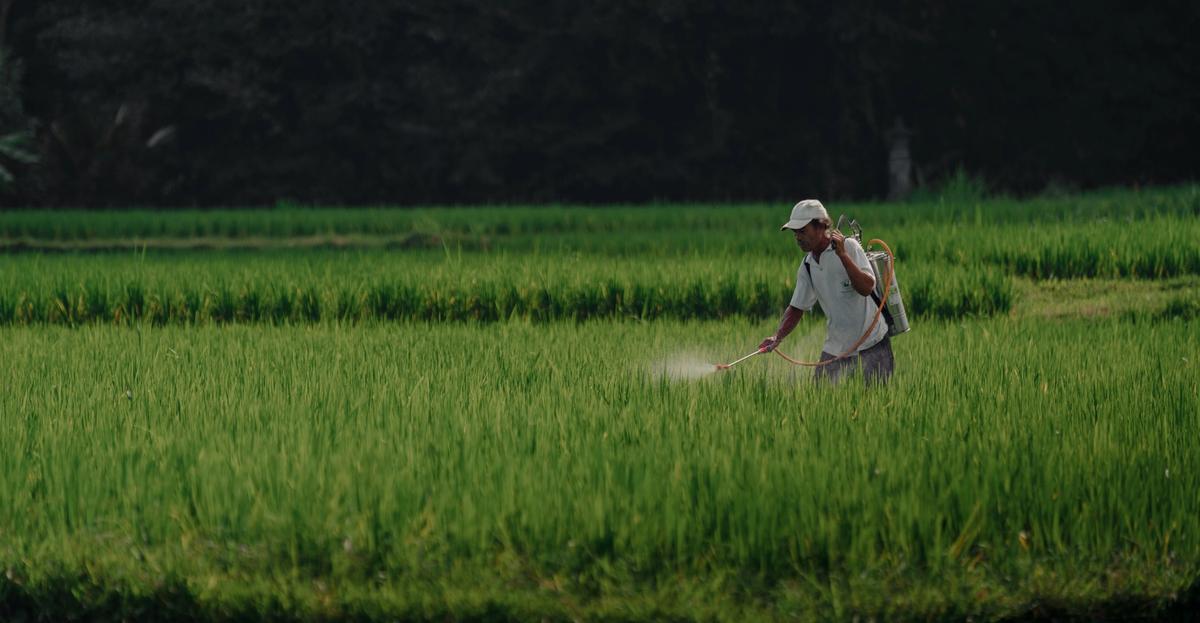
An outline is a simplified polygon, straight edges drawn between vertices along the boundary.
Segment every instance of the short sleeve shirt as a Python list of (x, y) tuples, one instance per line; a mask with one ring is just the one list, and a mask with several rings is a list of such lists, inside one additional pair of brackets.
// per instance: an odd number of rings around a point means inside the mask
[[(789, 305), (808, 312), (818, 302), (827, 317), (827, 337), (822, 350), (832, 355), (841, 355), (863, 335), (874, 317), (877, 306), (870, 296), (862, 296), (855, 291), (844, 266), (830, 244), (820, 256), (820, 262), (815, 261), (811, 253), (807, 254), (798, 270), (795, 289)], [(855, 266), (869, 275), (873, 275), (864, 250), (856, 239), (846, 238), (845, 243), (847, 251)], [(881, 316), (871, 333), (858, 348), (859, 352), (875, 345), (887, 335), (886, 321)]]

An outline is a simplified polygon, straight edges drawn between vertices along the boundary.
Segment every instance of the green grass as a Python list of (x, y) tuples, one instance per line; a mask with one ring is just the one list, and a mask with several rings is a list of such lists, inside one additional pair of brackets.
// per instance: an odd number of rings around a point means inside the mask
[[(494, 238), (525, 235), (592, 234), (637, 231), (664, 234), (702, 230), (770, 231), (784, 221), (792, 200), (769, 203), (581, 207), (571, 206), (474, 206), (395, 209), (386, 207), (362, 208), (313, 207), (282, 204), (271, 210), (255, 209), (132, 211), (112, 212), (23, 210), (0, 211), (0, 239), (69, 240), (143, 238), (263, 237), (267, 238), (358, 234), (396, 237), (414, 233), (451, 237), (467, 235)], [(905, 204), (883, 203), (828, 203), (831, 215), (847, 213), (870, 227), (920, 225), (1075, 224), (1102, 219), (1118, 221), (1142, 220), (1153, 217), (1195, 218), (1200, 215), (1200, 185), (1140, 190), (1112, 189), (1075, 196), (1020, 200), (949, 195)]]
[[(383, 249), (395, 256), (423, 249), (445, 254), (558, 256), (584, 254), (600, 261), (637, 256), (667, 263), (680, 256), (712, 258), (730, 262), (744, 258), (796, 262), (797, 250), (777, 225), (785, 219), (788, 204), (618, 207), (470, 207), (410, 210), (309, 208), (286, 206), (273, 210), (176, 211), (107, 213), (26, 211), (0, 212), (0, 248), (16, 258), (29, 251), (61, 252), (153, 249), (165, 252), (215, 249), (344, 248)], [(1145, 191), (1111, 191), (1075, 197), (1017, 201), (1006, 199), (955, 199), (896, 204), (831, 204), (831, 215), (846, 213), (864, 223), (866, 238), (884, 238), (902, 261), (921, 263), (986, 264), (1012, 275), (1044, 279), (1136, 277), (1158, 279), (1200, 274), (1200, 186)]]
[[(416, 210), (279, 208), (272, 210), (95, 213), (0, 211), (0, 481), (0, 620), (760, 620), (1178, 616), (1200, 605), (1200, 387), (1196, 353), (1200, 344), (1200, 193), (1193, 187), (1027, 200), (983, 199), (964, 191), (908, 204), (829, 206), (856, 217), (893, 248), (913, 331), (894, 340), (899, 369), (887, 387), (813, 386), (808, 372), (770, 356), (754, 358), (725, 374), (678, 376), (749, 353), (773, 327), (792, 290), (801, 253), (778, 225), (789, 206), (473, 207)], [(819, 355), (824, 321), (809, 315), (781, 350), (807, 360)]]
[[(744, 315), (758, 318), (778, 315), (790, 299), (801, 254), (794, 249), (791, 259), (755, 256), (681, 256), (659, 260), (568, 254), (391, 253), (380, 251), (323, 251), (230, 254), (16, 255), (7, 259), (8, 272), (0, 278), (0, 324), (74, 324), (94, 322), (122, 324), (144, 320), (156, 324), (200, 324), (214, 322), (300, 323), (334, 319), (353, 321), (388, 319), (452, 321), (527, 318), (539, 321), (588, 318), (699, 319)], [(901, 263), (898, 274), (911, 316), (949, 318), (1006, 313), (1013, 303), (1011, 282), (998, 267)]]
[[(752, 348), (772, 324), (732, 321), (719, 323), (415, 324), (160, 328), (9, 328), (0, 349), (0, 371), (9, 387), (0, 397), (0, 517), (0, 604), (34, 604), (45, 612), (103, 611), (127, 615), (140, 604), (190, 604), (205, 612), (265, 616), (483, 616), (487, 614), (640, 618), (915, 617), (1010, 616), (1027, 612), (1037, 603), (1079, 614), (1113, 600), (1131, 600), (1140, 613), (1163, 605), (1200, 578), (1200, 458), (1193, 446), (1200, 432), (1196, 322), (995, 320), (923, 324), (896, 342), (898, 371), (889, 387), (865, 391), (856, 383), (820, 388), (778, 358), (757, 358), (731, 372), (689, 382), (654, 375), (657, 363), (685, 352), (707, 361), (728, 360)], [(820, 345), (820, 325), (807, 321), (784, 349), (809, 358)]]
[(1014, 305), (1012, 313), (1027, 316), (1050, 318), (1068, 318), (1117, 316), (1133, 321), (1167, 318), (1194, 318), (1200, 315), (1200, 275), (1172, 279), (1156, 280), (1102, 280), (1088, 279), (1035, 281), (1027, 279), (1019, 279), (1014, 281)]

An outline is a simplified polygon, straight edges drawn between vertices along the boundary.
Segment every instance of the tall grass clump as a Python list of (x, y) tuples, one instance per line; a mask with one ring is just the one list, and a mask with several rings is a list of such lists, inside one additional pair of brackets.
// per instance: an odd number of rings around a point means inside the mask
[[(358, 322), (367, 320), (496, 321), (519, 317), (541, 322), (564, 319), (633, 318), (713, 319), (740, 316), (759, 318), (778, 315), (790, 299), (797, 268), (774, 258), (753, 257), (679, 258), (666, 262), (562, 254), (498, 256), (467, 255), (449, 260), (438, 254), (398, 256), (384, 253), (307, 253), (221, 256), (168, 254), (163, 256), (55, 256), (14, 258), (11, 264), (16, 270), (0, 283), (0, 324), (150, 323), (155, 324)], [(903, 262), (896, 269), (912, 316), (949, 318), (1007, 313), (1013, 302), (1011, 282), (1002, 271), (987, 265), (953, 266)]]

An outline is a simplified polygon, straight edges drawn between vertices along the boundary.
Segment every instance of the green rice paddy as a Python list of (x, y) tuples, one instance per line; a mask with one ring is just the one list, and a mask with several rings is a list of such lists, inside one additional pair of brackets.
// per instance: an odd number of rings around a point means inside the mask
[[(1183, 616), (1200, 602), (1200, 315), (1196, 189), (1186, 188), (1038, 200), (850, 206), (844, 210), (894, 249), (914, 331), (893, 339), (898, 371), (886, 387), (814, 385), (809, 371), (763, 355), (718, 375), (704, 366), (745, 355), (773, 330), (802, 255), (776, 223), (790, 206), (695, 206), (321, 210), (286, 206), (263, 212), (0, 213), (5, 240), (22, 240), (0, 263), (0, 618), (132, 620), (808, 620)], [(169, 250), (145, 242), (203, 236), (256, 238), (238, 251)], [(824, 336), (823, 320), (809, 316), (780, 350), (815, 359)], [(290, 238), (353, 235), (351, 248), (284, 248)], [(137, 241), (144, 248), (87, 253), (90, 241)], [(415, 244), (387, 246), (424, 227)], [(1103, 306), (1065, 304), (1092, 296)], [(1151, 305), (1132, 293), (1157, 291)]]

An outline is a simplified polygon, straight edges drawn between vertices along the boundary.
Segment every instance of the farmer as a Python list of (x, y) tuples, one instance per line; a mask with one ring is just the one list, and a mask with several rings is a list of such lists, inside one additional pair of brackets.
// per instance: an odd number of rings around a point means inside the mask
[[(809, 199), (797, 203), (792, 209), (790, 219), (780, 229), (792, 231), (796, 242), (807, 254), (798, 270), (794, 293), (775, 334), (765, 339), (758, 347), (764, 352), (771, 352), (793, 330), (805, 312), (818, 302), (827, 317), (827, 335), (820, 358), (822, 362), (836, 359), (851, 348), (864, 334), (874, 318), (877, 306), (871, 297), (875, 282), (866, 254), (858, 241), (832, 228), (826, 209), (818, 200)], [(835, 383), (848, 371), (855, 369), (861, 362), (866, 382), (887, 382), (895, 365), (885, 320), (882, 315), (854, 353), (831, 363), (816, 367), (814, 378)]]

